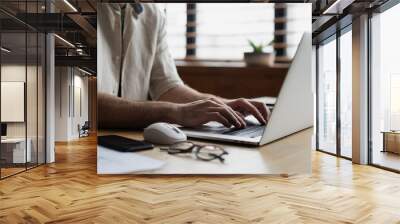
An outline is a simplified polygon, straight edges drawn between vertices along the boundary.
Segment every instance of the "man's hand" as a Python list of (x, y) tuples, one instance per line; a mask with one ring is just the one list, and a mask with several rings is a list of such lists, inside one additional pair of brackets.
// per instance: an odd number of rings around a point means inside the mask
[(244, 117), (248, 115), (252, 115), (262, 124), (266, 124), (270, 117), (271, 112), (265, 104), (261, 102), (249, 100), (241, 98), (242, 99), (226, 100), (226, 104), (231, 107), (235, 111), (240, 113)]
[[(240, 127), (245, 127), (244, 117), (248, 115), (252, 115), (256, 117), (261, 124), (266, 124), (266, 122), (269, 118), (271, 113), (264, 103), (245, 99), (234, 99), (232, 100), (220, 98), (209, 94), (201, 93), (185, 85), (180, 85), (171, 89), (162, 95), (159, 100), (162, 101), (166, 101), (180, 104), (179, 111), (184, 109), (185, 113), (180, 113), (180, 116), (174, 116), (171, 121), (186, 126), (195, 126), (206, 123), (209, 121), (217, 121), (227, 126), (226, 120), (231, 124), (239, 127), (232, 120), (227, 118), (231, 117), (233, 112), (234, 117), (239, 120), (242, 124)], [(215, 108), (225, 108), (229, 106), (228, 110), (232, 113), (228, 117), (218, 111), (215, 111)], [(190, 109), (196, 109), (197, 112), (190, 113)], [(207, 108), (213, 108), (214, 111), (210, 112)], [(220, 105), (210, 105), (213, 103), (216, 103)], [(210, 101), (207, 104), (206, 101)], [(191, 121), (192, 118), (195, 121)]]
[(215, 121), (220, 123), (229, 128), (233, 125), (237, 128), (242, 128), (246, 126), (244, 119), (236, 112), (229, 106), (222, 102), (218, 100), (214, 99), (207, 99), (205, 100), (200, 100), (189, 103), (183, 104), (179, 104), (177, 108), (177, 112), (176, 123), (180, 124), (180, 125), (192, 127), (201, 125), (207, 123), (211, 121)]
[(229, 128), (233, 125), (237, 128), (244, 128), (246, 124), (243, 118), (248, 115), (253, 115), (262, 124), (266, 124), (266, 122), (270, 116), (270, 111), (264, 103), (260, 102), (243, 99), (226, 100), (226, 103), (219, 99), (214, 98), (204, 100), (200, 100), (184, 104), (180, 104), (177, 108), (177, 116), (175, 119), (176, 123), (185, 126), (192, 127), (201, 125), (211, 121), (215, 121), (220, 123)]

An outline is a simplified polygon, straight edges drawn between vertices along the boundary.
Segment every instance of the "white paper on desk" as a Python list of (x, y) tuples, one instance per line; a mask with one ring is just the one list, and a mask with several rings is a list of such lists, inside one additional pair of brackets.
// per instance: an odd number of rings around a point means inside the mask
[(164, 161), (158, 160), (145, 156), (138, 154), (139, 153), (120, 152), (113, 150), (108, 149), (100, 146), (98, 146), (98, 150), (97, 171), (98, 174), (129, 174), (141, 171), (145, 171), (158, 169), (162, 167), (165, 163)]

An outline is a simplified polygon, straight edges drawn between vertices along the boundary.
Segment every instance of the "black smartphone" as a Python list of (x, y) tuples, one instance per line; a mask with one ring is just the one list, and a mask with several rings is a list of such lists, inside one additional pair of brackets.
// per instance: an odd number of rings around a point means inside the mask
[(122, 152), (134, 152), (152, 149), (155, 147), (152, 144), (142, 141), (131, 139), (116, 135), (107, 135), (105, 136), (98, 136), (98, 140), (97, 144), (104, 147)]

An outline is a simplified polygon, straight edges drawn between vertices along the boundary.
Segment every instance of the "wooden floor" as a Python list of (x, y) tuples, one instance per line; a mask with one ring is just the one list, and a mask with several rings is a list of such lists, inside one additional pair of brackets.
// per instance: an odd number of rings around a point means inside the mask
[(25, 166), (24, 168), (1, 168), (1, 175), (2, 179), (4, 177), (10, 176), (17, 173), (22, 172), (26, 170)]
[(313, 175), (302, 175), (286, 177), (276, 176), (102, 176), (96, 175), (96, 146), (93, 137), (68, 144), (57, 144), (57, 163), (40, 167), (7, 179), (0, 181), (0, 223), (174, 223), (352, 223), (400, 223), (400, 175), (372, 167), (353, 165), (348, 161), (317, 152), (313, 153)]
[(380, 165), (382, 166), (391, 168), (396, 170), (400, 170), (400, 155), (398, 154), (393, 153), (389, 152), (382, 152), (378, 150), (375, 150), (373, 153), (373, 160), (374, 164)]

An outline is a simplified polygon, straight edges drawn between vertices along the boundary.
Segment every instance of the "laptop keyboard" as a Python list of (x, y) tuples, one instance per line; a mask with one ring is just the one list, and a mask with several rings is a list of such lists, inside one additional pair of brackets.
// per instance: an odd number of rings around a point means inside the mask
[[(209, 133), (220, 134), (243, 137), (254, 138), (262, 136), (263, 132), (264, 131), (266, 127), (265, 125), (261, 125), (256, 121), (250, 119), (246, 119), (245, 121), (247, 126), (243, 129), (233, 128), (227, 128), (220, 124), (216, 122), (209, 122), (214, 124), (204, 125), (195, 129), (196, 131), (205, 132)], [(185, 130), (186, 128), (182, 127), (181, 129)]]
[(262, 135), (265, 128), (265, 125), (256, 125), (254, 126), (249, 126), (243, 129), (231, 129), (222, 133), (223, 134), (235, 136), (246, 137), (253, 138), (258, 137)]

